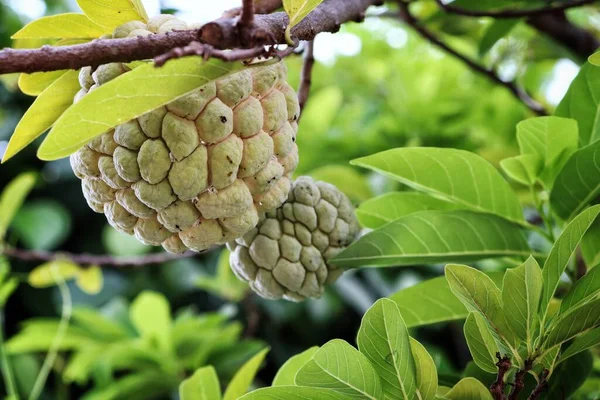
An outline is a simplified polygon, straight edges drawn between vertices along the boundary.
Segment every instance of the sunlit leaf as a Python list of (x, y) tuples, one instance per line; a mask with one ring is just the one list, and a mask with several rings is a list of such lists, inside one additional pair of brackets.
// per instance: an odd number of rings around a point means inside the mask
[(478, 52), (480, 57), (482, 57), (501, 39), (506, 36), (518, 25), (521, 20), (519, 19), (494, 19), (486, 29), (484, 34), (479, 44)]
[(172, 322), (171, 315), (170, 306), (166, 298), (161, 294), (149, 291), (146, 291), (138, 295), (131, 305), (130, 310), (130, 318), (133, 324), (141, 336), (158, 341), (163, 349), (168, 350), (172, 347), (171, 336), (171, 326)]
[(33, 173), (22, 173), (15, 178), (5, 187), (0, 196), (0, 242), (3, 238), (14, 217), (21, 207), (25, 199), (34, 186), (36, 179), (36, 175)]
[(58, 39), (69, 38), (97, 38), (108, 32), (104, 28), (93, 22), (85, 14), (66, 13), (39, 18), (28, 24), (12, 36), (13, 39), (27, 39), (50, 38)]
[(438, 386), (438, 379), (436, 366), (434, 361), (423, 345), (413, 338), (410, 338), (411, 351), (414, 359), (417, 388), (421, 400), (434, 400), (435, 398)]
[(66, 70), (58, 70), (60, 71), (40, 72), (29, 74), (21, 74), (18, 81), (19, 89), (24, 93), (31, 96), (39, 96), (42, 92), (59, 78), (67, 72)]
[(451, 390), (446, 393), (444, 398), (450, 400), (493, 400), (493, 399), (487, 387), (477, 380), (473, 378), (464, 378), (455, 385)]
[(9, 142), (1, 162), (5, 162), (16, 154), (32, 142), (54, 124), (57, 119), (72, 105), (74, 96), (80, 89), (77, 71), (68, 71), (54, 82), (39, 95), (19, 122)]
[(295, 386), (295, 377), (299, 369), (312, 358), (319, 348), (318, 346), (314, 346), (306, 350), (289, 358), (281, 367), (278, 371), (273, 381), (272, 386)]
[(221, 392), (220, 383), (215, 369), (211, 366), (207, 366), (196, 370), (193, 375), (182, 382), (179, 387), (179, 396), (181, 400), (221, 400)]
[(584, 303), (589, 302), (600, 295), (600, 268), (594, 268), (589, 271), (572, 286), (567, 294), (563, 299), (560, 306), (560, 312), (561, 314)]
[(563, 343), (588, 330), (600, 326), (600, 297), (576, 308), (571, 309), (556, 320), (552, 324), (544, 344), (548, 348)]
[(77, 0), (77, 3), (89, 19), (107, 29), (111, 30), (124, 23), (135, 20), (147, 21), (147, 16), (142, 6), (138, 0), (112, 0), (108, 3), (101, 0)]
[(82, 269), (76, 264), (67, 260), (55, 260), (53, 261), (47, 262), (33, 269), (28, 275), (28, 283), (35, 288), (41, 288), (55, 286), (57, 283), (55, 276), (57, 274), (61, 276), (65, 280), (76, 278)]
[(289, 24), (286, 30), (286, 35), (289, 39), (289, 33), (291, 29), (300, 22), (313, 10), (321, 3), (324, 1), (322, 0), (283, 0), (283, 4), (284, 8), (288, 15), (289, 19)]
[(363, 236), (333, 258), (331, 262), (344, 268), (375, 266), (394, 266), (428, 264), (444, 262), (467, 262), (480, 259), (506, 256), (529, 257), (530, 251), (519, 227), (495, 215), (478, 213), (470, 211), (424, 211), (409, 215), (389, 223)]
[(321, 388), (293, 386), (279, 386), (277, 387), (272, 387), (262, 388), (251, 392), (239, 398), (239, 400), (263, 400), (267, 399), (274, 400), (304, 400), (308, 399), (313, 400), (347, 400), (347, 397), (333, 390)]
[(98, 266), (94, 265), (82, 269), (78, 276), (76, 280), (76, 284), (80, 289), (88, 294), (93, 295), (98, 294), (102, 290), (103, 286), (103, 274), (101, 268)]
[(468, 345), (471, 354), (476, 365), (486, 372), (494, 373), (497, 371), (495, 354), (499, 351), (498, 346), (495, 341), (494, 337), (482, 315), (472, 311), (468, 316), (464, 326), (464, 335)]
[(228, 386), (223, 397), (223, 400), (236, 400), (247, 392), (255, 377), (263, 361), (270, 349), (269, 348), (265, 348), (254, 356), (242, 366), (242, 367), (235, 375)]
[(244, 68), (242, 63), (229, 63), (213, 60), (207, 62), (197, 57), (187, 57), (171, 61), (161, 68), (155, 68), (152, 63), (141, 66), (112, 80), (86, 95), (76, 104), (71, 107), (58, 119), (38, 151), (38, 155), (41, 159), (50, 160), (66, 157), (95, 137), (118, 125), (138, 117), (143, 114), (164, 105), (217, 78)]
[(504, 172), (512, 179), (517, 182), (527, 186), (531, 186), (535, 184), (536, 180), (542, 169), (542, 160), (537, 155), (531, 154), (522, 155), (503, 159), (500, 164)]

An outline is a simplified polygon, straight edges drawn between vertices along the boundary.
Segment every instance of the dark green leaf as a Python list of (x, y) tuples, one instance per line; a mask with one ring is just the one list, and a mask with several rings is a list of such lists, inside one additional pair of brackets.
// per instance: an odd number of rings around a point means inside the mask
[(479, 56), (483, 57), (494, 45), (497, 42), (505, 36), (509, 34), (512, 29), (522, 20), (518, 19), (496, 19), (488, 26), (479, 44)]

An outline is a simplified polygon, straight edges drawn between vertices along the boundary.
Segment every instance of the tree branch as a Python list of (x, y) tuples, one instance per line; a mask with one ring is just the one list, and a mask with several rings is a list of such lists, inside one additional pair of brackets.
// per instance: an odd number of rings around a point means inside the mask
[(446, 12), (464, 16), (477, 17), (492, 17), (497, 19), (508, 18), (512, 18), (529, 17), (552, 13), (591, 4), (599, 0), (576, 0), (569, 2), (562, 2), (555, 6), (550, 6), (532, 9), (516, 9), (494, 10), (478, 10), (466, 9), (454, 6), (451, 4), (446, 4), (441, 0), (435, 0), (438, 5)]
[[(220, 50), (233, 49), (250, 49), (272, 44), (285, 44), (285, 28), (289, 21), (286, 13), (279, 12), (267, 15), (255, 15), (253, 25), (247, 29), (240, 29), (239, 18), (224, 17), (205, 25), (196, 31), (181, 31), (135, 38), (99, 40), (80, 45), (55, 47), (47, 46), (37, 49), (5, 49), (0, 51), (0, 74), (22, 72), (26, 73), (67, 69), (78, 69), (85, 66), (96, 66), (112, 62), (126, 62), (149, 59), (159, 56), (175, 48), (184, 47), (195, 40)], [(299, 40), (312, 40), (319, 32), (336, 32), (345, 21), (362, 21), (368, 6), (383, 4), (383, 0), (325, 0), (302, 21), (292, 29), (292, 35)]]
[(528, 398), (528, 400), (537, 400), (546, 389), (547, 389), (548, 385), (547, 379), (549, 374), (549, 370), (545, 368), (541, 375), (541, 378), (537, 385), (534, 389), (531, 394)]
[(455, 50), (442, 41), (430, 31), (421, 24), (410, 12), (409, 5), (401, 0), (397, 0), (400, 7), (400, 18), (414, 29), (418, 33), (433, 44), (455, 57), (461, 61), (474, 71), (486, 77), (493, 82), (506, 87), (512, 94), (532, 111), (538, 115), (547, 115), (548, 113), (542, 105), (531, 97), (521, 88), (517, 86), (515, 82), (502, 80), (494, 71), (488, 69)]
[(307, 42), (304, 57), (304, 61), (303, 66), (301, 72), (301, 81), (299, 86), (298, 95), (298, 99), (301, 111), (303, 110), (309, 95), (311, 83), (312, 83), (312, 72), (315, 60), (314, 57), (314, 39), (313, 41)]
[(75, 254), (67, 252), (52, 252), (29, 250), (20, 249), (9, 247), (5, 247), (0, 253), (0, 255), (4, 255), (10, 258), (17, 259), (23, 261), (42, 262), (53, 261), (59, 259), (67, 259), (77, 264), (84, 265), (94, 265), (112, 267), (138, 267), (155, 264), (159, 264), (180, 259), (194, 257), (201, 253), (189, 251), (182, 254), (158, 253), (141, 256), (123, 257), (115, 257), (107, 255), (96, 255), (84, 253), (80, 254)]
[(511, 400), (518, 400), (519, 394), (523, 390), (525, 383), (525, 377), (528, 371), (530, 371), (533, 365), (533, 363), (530, 359), (526, 359), (524, 368), (520, 370), (516, 373), (513, 387), (508, 399)]
[(251, 26), (254, 20), (255, 11), (254, 4), (254, 0), (242, 0), (242, 5), (243, 3), (240, 19), (240, 23), (247, 26)]
[(505, 385), (504, 378), (506, 374), (511, 368), (511, 363), (510, 359), (505, 356), (503, 358), (499, 352), (495, 354), (498, 360), (496, 364), (498, 368), (497, 378), (495, 382), (490, 386), (490, 392), (495, 400), (502, 400), (506, 399), (504, 392)]

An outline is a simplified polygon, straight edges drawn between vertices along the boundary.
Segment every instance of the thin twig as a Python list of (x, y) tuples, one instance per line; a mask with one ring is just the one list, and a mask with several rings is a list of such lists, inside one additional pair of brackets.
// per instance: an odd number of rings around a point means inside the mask
[(552, 13), (591, 4), (599, 0), (576, 0), (569, 2), (562, 2), (555, 6), (551, 6), (532, 9), (515, 9), (493, 10), (478, 10), (466, 9), (454, 6), (451, 4), (446, 4), (441, 0), (435, 0), (438, 5), (446, 12), (464, 16), (477, 17), (492, 17), (498, 19), (507, 18), (512, 18), (529, 17)]
[(242, 10), (240, 18), (240, 22), (241, 24), (246, 26), (250, 26), (253, 24), (255, 12), (254, 4), (254, 0), (242, 0)]
[(506, 374), (511, 368), (511, 363), (510, 359), (505, 356), (503, 358), (499, 352), (495, 354), (498, 360), (496, 364), (498, 371), (496, 380), (490, 387), (490, 392), (495, 400), (502, 400), (506, 399), (504, 392), (505, 385), (504, 378)]
[(161, 264), (170, 261), (197, 256), (200, 253), (189, 251), (182, 254), (158, 253), (141, 256), (123, 257), (114, 257), (109, 255), (75, 254), (67, 252), (52, 252), (28, 250), (6, 247), (0, 253), (14, 259), (18, 259), (24, 261), (45, 262), (60, 259), (67, 259), (77, 264), (84, 265), (93, 265), (113, 267), (124, 267), (128, 266), (135, 267), (157, 264)]
[(298, 99), (301, 111), (300, 116), (302, 115), (302, 111), (305, 105), (308, 98), (312, 81), (312, 72), (314, 65), (315, 61), (314, 54), (314, 40), (306, 43), (303, 66), (301, 72), (301, 79), (298, 92)]
[(524, 90), (517, 86), (515, 82), (502, 80), (494, 71), (488, 69), (455, 50), (442, 41), (430, 31), (421, 24), (411, 13), (409, 9), (409, 5), (401, 0), (397, 0), (400, 7), (400, 13), (401, 19), (409, 25), (418, 33), (433, 44), (442, 49), (446, 52), (452, 55), (464, 63), (474, 71), (486, 77), (492, 81), (507, 88), (512, 94), (532, 111), (538, 115), (548, 115), (547, 110), (539, 103), (527, 94)]
[(5, 386), (8, 394), (8, 398), (12, 400), (19, 400), (19, 394), (17, 390), (17, 386), (8, 355), (7, 356), (4, 340), (5, 317), (4, 306), (0, 310), (0, 359), (2, 364), (1, 369)]
[(537, 400), (546, 389), (547, 391), (548, 384), (547, 379), (549, 374), (549, 370), (548, 369), (544, 369), (541, 375), (541, 377), (537, 385), (534, 389), (531, 394), (528, 398), (528, 400)]
[(517, 400), (520, 393), (524, 387), (525, 383), (524, 380), (527, 372), (531, 370), (533, 363), (530, 359), (526, 359), (524, 368), (518, 371), (515, 375), (515, 379), (513, 387), (508, 399), (511, 400)]

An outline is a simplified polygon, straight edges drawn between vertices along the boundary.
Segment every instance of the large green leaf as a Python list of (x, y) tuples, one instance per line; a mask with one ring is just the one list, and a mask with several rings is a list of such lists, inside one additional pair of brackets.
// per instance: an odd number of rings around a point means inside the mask
[(476, 365), (486, 372), (494, 373), (497, 371), (496, 362), (496, 354), (499, 350), (498, 346), (490, 329), (483, 316), (476, 312), (470, 312), (464, 326), (464, 335), (471, 354)]
[(578, 129), (577, 122), (573, 119), (550, 116), (526, 119), (517, 125), (517, 138), (522, 155), (536, 155), (541, 161), (543, 167), (540, 178), (546, 187), (551, 187), (556, 175), (567, 161), (568, 157), (578, 148)]
[(319, 348), (318, 346), (314, 346), (304, 351), (295, 355), (287, 360), (278, 371), (273, 381), (272, 386), (295, 386), (295, 377), (300, 368), (312, 358)]
[(507, 270), (504, 280), (502, 294), (505, 319), (508, 325), (519, 339), (526, 341), (530, 350), (535, 338), (535, 330), (540, 298), (541, 298), (543, 281), (541, 269), (533, 257), (530, 257), (525, 263), (518, 267)]
[(600, 141), (597, 141), (585, 147), (584, 147), (572, 154), (563, 168), (558, 174), (550, 194), (550, 202), (553, 210), (562, 218), (566, 220), (570, 220), (576, 215), (596, 197), (600, 192)]
[(414, 212), (430, 210), (450, 210), (458, 208), (456, 204), (439, 199), (422, 193), (414, 192), (390, 192), (368, 200), (360, 204), (355, 213), (363, 227), (375, 229), (387, 223), (398, 219)]
[(476, 211), (487, 212), (498, 215), (511, 220), (520, 222), (524, 221), (520, 203), (516, 195), (509, 185), (492, 165), (480, 156), (463, 150), (440, 148), (397, 148), (354, 160), (353, 164), (374, 170), (399, 181), (417, 190), (433, 194)]
[[(405, 322), (408, 327), (417, 327), (442, 322), (465, 319), (469, 312), (457, 297), (452, 292), (445, 277), (437, 277), (401, 290), (390, 296), (391, 300), (395, 301), (399, 308)], [(493, 272), (488, 275), (497, 286), (501, 286), (504, 274), (503, 272)]]
[(5, 187), (0, 196), (0, 241), (2, 241), (6, 232), (14, 217), (21, 207), (25, 199), (34, 186), (36, 179), (36, 174), (32, 173), (22, 173), (15, 178)]
[(56, 39), (69, 38), (98, 38), (108, 31), (90, 20), (86, 15), (74, 13), (66, 13), (50, 16), (42, 17), (26, 25), (12, 36), (12, 39), (27, 39), (50, 38)]
[(549, 332), (544, 344), (548, 348), (565, 342), (580, 334), (584, 333), (588, 330), (595, 328), (600, 325), (600, 298), (599, 298), (573, 309), (562, 315), (551, 325)]
[(581, 68), (577, 76), (571, 84), (567, 92), (558, 106), (555, 112), (556, 116), (572, 118), (577, 120), (579, 128), (579, 145), (584, 146), (597, 140), (600, 139), (600, 99), (597, 95), (600, 91), (600, 68), (586, 62)]
[(71, 107), (58, 119), (38, 151), (38, 156), (45, 160), (52, 160), (67, 156), (95, 137), (121, 124), (138, 117), (143, 114), (164, 105), (217, 78), (244, 68), (243, 63), (227, 63), (216, 60), (206, 62), (199, 57), (187, 57), (171, 61), (161, 68), (157, 68), (152, 64), (143, 65), (110, 81), (84, 96), (79, 102)]
[(546, 310), (547, 315), (547, 308), (558, 286), (560, 279), (568, 264), (581, 239), (596, 218), (600, 213), (600, 204), (586, 210), (569, 223), (553, 246), (547, 258), (542, 271), (544, 282), (540, 306), (540, 310)]
[(374, 266), (395, 266), (438, 263), (445, 262), (468, 262), (481, 259), (510, 256), (517, 257), (527, 257), (531, 252), (519, 227), (495, 215), (478, 213), (470, 211), (424, 211), (409, 215), (389, 223), (361, 237), (347, 248), (332, 259), (331, 262), (344, 268)]
[(434, 400), (435, 398), (438, 386), (438, 379), (436, 366), (434, 361), (423, 345), (413, 338), (410, 338), (411, 351), (414, 359), (417, 388), (420, 400)]
[(38, 96), (47, 88), (59, 78), (67, 72), (66, 70), (58, 70), (60, 71), (42, 72), (38, 72), (30, 74), (21, 74), (18, 81), (19, 89), (25, 94), (33, 96)]
[(265, 348), (255, 355), (243, 365), (230, 382), (223, 397), (223, 400), (236, 400), (247, 392), (255, 377), (263, 361), (270, 349), (269, 348)]
[(146, 291), (140, 294), (132, 303), (130, 309), (130, 319), (140, 335), (151, 340), (156, 340), (164, 350), (170, 350), (172, 345), (171, 338), (171, 330), (172, 320), (170, 306), (167, 299), (163, 295), (156, 292)]
[(571, 357), (597, 345), (600, 344), (600, 328), (595, 328), (577, 337), (567, 348), (561, 355), (559, 359), (559, 363), (562, 362)]
[(365, 355), (380, 376), (384, 394), (386, 398), (409, 400), (415, 398), (416, 385), (415, 366), (411, 352), (408, 330), (396, 305), (393, 301), (384, 298), (377, 301), (363, 316), (357, 339), (357, 344), (361, 353)]
[(215, 369), (211, 366), (207, 366), (196, 370), (193, 375), (182, 382), (179, 387), (179, 392), (180, 400), (221, 400), (221, 392), (220, 383)]
[(276, 387), (269, 387), (256, 390), (249, 393), (239, 398), (239, 400), (264, 400), (266, 399), (273, 400), (347, 400), (348, 397), (333, 390), (324, 388), (303, 387), (295, 386), (280, 386)]
[(304, 365), (296, 375), (296, 384), (300, 386), (306, 386), (331, 389), (347, 397), (377, 400), (383, 399), (382, 386), (378, 374), (365, 356), (346, 342), (335, 338), (321, 347), (315, 354), (312, 359)]
[(139, 20), (146, 21), (148, 17), (143, 7), (138, 0), (111, 0), (109, 3), (101, 0), (77, 0), (78, 4), (88, 18), (97, 24), (111, 30), (124, 23), (135, 20)]
[(568, 311), (569, 309), (577, 307), (582, 304), (594, 299), (600, 295), (600, 268), (597, 267), (592, 269), (572, 286), (567, 294), (563, 299), (560, 306), (560, 312), (561, 314)]
[(2, 162), (5, 162), (16, 154), (42, 134), (55, 123), (72, 104), (75, 95), (80, 89), (77, 71), (68, 71), (49, 86), (40, 94), (20, 120), (10, 140), (3, 156)]
[(448, 392), (444, 396), (445, 399), (452, 400), (493, 400), (489, 390), (480, 382), (473, 378), (465, 378), (460, 381)]

